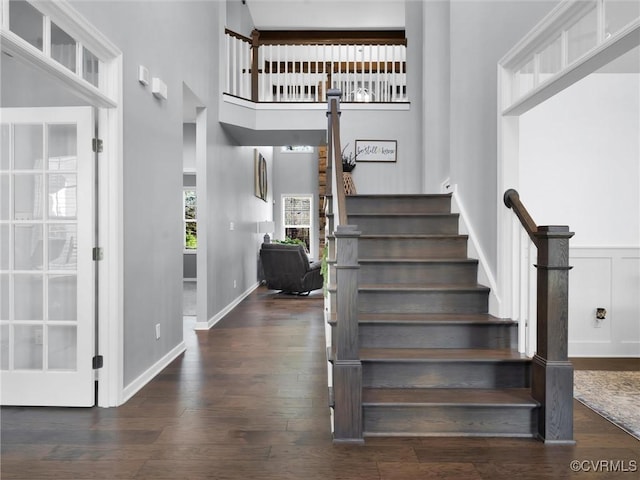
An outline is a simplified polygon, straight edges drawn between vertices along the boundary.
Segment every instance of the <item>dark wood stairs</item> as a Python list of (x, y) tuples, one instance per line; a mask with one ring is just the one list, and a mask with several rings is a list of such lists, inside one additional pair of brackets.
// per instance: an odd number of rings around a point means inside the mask
[[(359, 257), (358, 320), (360, 359), (362, 363), (362, 408), (364, 436), (535, 436), (539, 406), (530, 393), (531, 360), (517, 352), (517, 323), (507, 319), (500, 319), (488, 314), (489, 289), (477, 283), (478, 261), (467, 258), (467, 236), (459, 234), (457, 215), (451, 213), (451, 195), (358, 195), (347, 197), (348, 222), (362, 232), (359, 241)], [(329, 321), (335, 327), (335, 317)]]

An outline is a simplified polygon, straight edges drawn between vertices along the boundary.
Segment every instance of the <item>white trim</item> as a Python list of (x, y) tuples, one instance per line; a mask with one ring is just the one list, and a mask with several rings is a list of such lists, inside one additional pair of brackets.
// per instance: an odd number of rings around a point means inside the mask
[(148, 369), (139, 376), (123, 389), (122, 396), (122, 403), (125, 403), (169, 365), (179, 356), (186, 351), (186, 346), (183, 340), (182, 342), (175, 347)]
[(640, 20), (632, 23), (620, 32), (595, 48), (563, 70), (538, 85), (522, 97), (516, 100), (503, 110), (504, 115), (514, 116), (522, 114), (602, 67), (614, 59), (640, 44)]
[(101, 60), (106, 61), (110, 60), (120, 54), (119, 48), (114, 44), (103, 34), (92, 25), (66, 0), (28, 0), (32, 5), (44, 14), (52, 18), (57, 25), (88, 49)]
[[(326, 102), (293, 102), (289, 103), (267, 102), (262, 102), (258, 103), (248, 100), (236, 97), (226, 93), (222, 93), (223, 101), (232, 104), (255, 110), (283, 110), (287, 111), (296, 110), (319, 110), (326, 111), (327, 107)], [(406, 111), (411, 109), (411, 105), (409, 102), (403, 103), (340, 103), (341, 110), (358, 110), (381, 111)]]
[(19, 58), (63, 83), (66, 87), (71, 89), (80, 97), (96, 107), (108, 108), (112, 108), (117, 105), (116, 101), (106, 95), (93, 85), (59, 63), (47, 56), (41, 51), (12, 32), (2, 29), (0, 32), (0, 37), (2, 45), (2, 51)]
[(452, 212), (460, 214), (460, 233), (467, 234), (470, 240), (467, 245), (469, 258), (477, 258), (479, 263), (478, 276), (478, 282), (486, 285), (490, 287), (489, 304), (489, 313), (496, 316), (500, 316), (501, 308), (501, 298), (499, 294), (495, 276), (491, 269), (485, 253), (478, 241), (478, 237), (468, 214), (457, 191), (457, 185), (450, 185), (449, 191), (452, 191)]
[(111, 95), (117, 99), (117, 107), (113, 109), (101, 109), (99, 119), (99, 132), (105, 143), (103, 156), (105, 157), (99, 164), (100, 197), (99, 202), (99, 241), (105, 252), (105, 257), (99, 268), (99, 348), (105, 360), (103, 369), (99, 370), (99, 384), (97, 404), (101, 407), (117, 406), (123, 403), (124, 365), (124, 238), (123, 171), (123, 89), (122, 82), (123, 60), (121, 54), (112, 63), (108, 85)]
[(193, 330), (208, 330), (211, 328), (229, 313), (247, 297), (260, 285), (260, 282), (257, 282), (253, 285), (238, 297), (219, 312), (208, 320), (208, 322), (196, 322)]

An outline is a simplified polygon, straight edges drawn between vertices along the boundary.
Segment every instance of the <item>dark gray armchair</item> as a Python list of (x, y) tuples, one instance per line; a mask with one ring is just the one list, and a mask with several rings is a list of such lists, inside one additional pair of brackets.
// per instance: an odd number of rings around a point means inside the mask
[(267, 288), (292, 293), (303, 294), (323, 287), (323, 278), (321, 274), (321, 261), (310, 263), (304, 248), (300, 245), (265, 243), (261, 246), (260, 255)]

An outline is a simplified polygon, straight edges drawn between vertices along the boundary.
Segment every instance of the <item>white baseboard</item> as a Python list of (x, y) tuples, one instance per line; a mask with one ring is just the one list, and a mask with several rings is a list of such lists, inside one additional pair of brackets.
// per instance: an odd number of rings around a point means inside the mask
[(126, 403), (126, 402), (155, 377), (174, 360), (186, 350), (186, 346), (183, 340), (162, 358), (133, 381), (123, 389), (122, 404)]
[(208, 322), (196, 322), (193, 330), (207, 330), (211, 328), (223, 318), (239, 304), (243, 300), (253, 292), (260, 284), (260, 282), (257, 282), (253, 285), (238, 297), (219, 312), (208, 320)]
[[(468, 247), (468, 256), (479, 260), (478, 277), (478, 282), (490, 288), (489, 303), (489, 313), (498, 316), (501, 309), (501, 300), (498, 294), (497, 284), (495, 277), (488, 264), (487, 257), (479, 243), (475, 231), (464, 206), (457, 192), (457, 185), (452, 185), (447, 180), (446, 184), (446, 191), (452, 193), (452, 212), (459, 213), (461, 222), (460, 227), (460, 232), (467, 234), (469, 238)], [(443, 182), (443, 190), (445, 186)]]

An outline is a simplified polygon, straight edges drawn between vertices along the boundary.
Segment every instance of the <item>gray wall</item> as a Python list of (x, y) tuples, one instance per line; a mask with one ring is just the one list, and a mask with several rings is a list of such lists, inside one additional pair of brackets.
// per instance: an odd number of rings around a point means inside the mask
[(497, 201), (502, 192), (497, 192), (497, 67), (499, 60), (532, 28), (555, 6), (557, 2), (533, 1), (453, 1), (450, 5), (450, 103), (450, 167), (452, 183), (457, 184), (460, 198), (466, 208), (481, 245), (486, 254), (492, 270), (496, 271), (497, 259)]
[(347, 152), (354, 152), (355, 140), (397, 140), (397, 163), (382, 163), (360, 162), (353, 172), (353, 177), (358, 193), (419, 193), (423, 191), (423, 171), (430, 168), (430, 159), (423, 159), (423, 124), (421, 91), (422, 87), (422, 63), (423, 47), (422, 2), (408, 1), (405, 8), (406, 15), (407, 57), (407, 90), (411, 104), (409, 111), (386, 111), (373, 109), (363, 110), (343, 110), (341, 118), (341, 135), (343, 149), (348, 143)]
[[(182, 177), (183, 130), (182, 87), (185, 82), (207, 108), (207, 165), (198, 171), (198, 181), (207, 186), (207, 196), (199, 199), (208, 215), (199, 219), (206, 224), (208, 243), (201, 246), (200, 254), (205, 256), (207, 287), (204, 297), (206, 316), (210, 318), (230, 304), (243, 292), (256, 283), (258, 236), (255, 232), (255, 223), (270, 213), (270, 205), (253, 196), (253, 149), (235, 147), (220, 127), (218, 121), (219, 78), (222, 55), (221, 37), (226, 17), (226, 4), (222, 2), (101, 2), (76, 1), (72, 5), (123, 51), (124, 73), (124, 184), (124, 386), (128, 385), (162, 358), (182, 341)], [(168, 101), (158, 101), (137, 80), (138, 65), (145, 65), (153, 76), (159, 76), (168, 85)], [(161, 323), (162, 338), (155, 341), (155, 323)], [(230, 221), (235, 223), (234, 231), (229, 230)]]
[(316, 260), (318, 255), (318, 197), (319, 193), (318, 172), (318, 151), (311, 153), (281, 153), (279, 147), (274, 147), (273, 183), (273, 216), (276, 231), (275, 238), (282, 239), (282, 194), (293, 194), (312, 195), (313, 201), (314, 226), (311, 233), (312, 241), (310, 254)]

